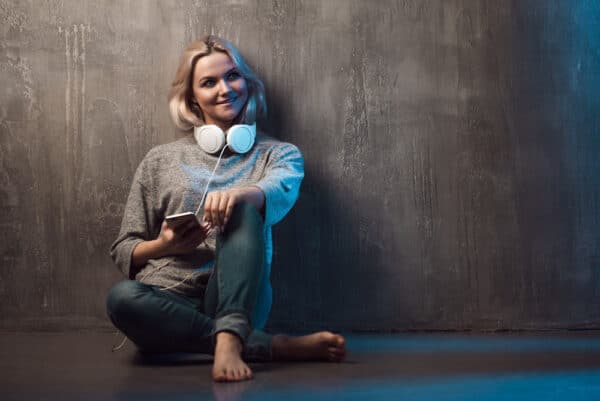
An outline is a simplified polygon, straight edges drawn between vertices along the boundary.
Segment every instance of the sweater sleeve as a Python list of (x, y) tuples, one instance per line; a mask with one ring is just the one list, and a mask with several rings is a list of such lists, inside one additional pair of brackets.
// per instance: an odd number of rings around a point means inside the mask
[(275, 149), (271, 155), (266, 167), (265, 174), (255, 185), (259, 187), (265, 194), (265, 225), (269, 226), (273, 225), (282, 220), (292, 207), (296, 201), (298, 197), (300, 185), (304, 176), (304, 162), (303, 157), (299, 149), (295, 146), (286, 142), (285, 144)]
[(151, 234), (154, 230), (153, 224), (155, 224), (153, 211), (149, 197), (149, 192), (146, 185), (142, 184), (147, 174), (144, 161), (141, 162), (135, 173), (125, 207), (122, 221), (120, 231), (117, 238), (110, 247), (110, 255), (117, 267), (124, 275), (130, 279), (134, 279), (136, 272), (132, 271), (131, 266), (131, 256), (135, 246), (141, 242), (152, 239)]

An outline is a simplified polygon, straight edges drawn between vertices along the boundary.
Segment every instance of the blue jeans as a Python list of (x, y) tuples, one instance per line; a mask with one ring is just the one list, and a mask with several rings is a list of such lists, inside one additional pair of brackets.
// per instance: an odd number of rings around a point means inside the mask
[(161, 291), (161, 287), (146, 284), (132, 280), (126, 280), (116, 284), (110, 291), (107, 298), (107, 313), (113, 324), (143, 351), (148, 353), (179, 352), (193, 352), (214, 354), (216, 333), (227, 331), (238, 336), (242, 342), (244, 360), (271, 360), (271, 335), (261, 331), (252, 329), (250, 318), (254, 309), (265, 265), (263, 229), (263, 220), (254, 206), (244, 202), (235, 207), (224, 232), (218, 236), (216, 261), (203, 298), (190, 297), (168, 290)]

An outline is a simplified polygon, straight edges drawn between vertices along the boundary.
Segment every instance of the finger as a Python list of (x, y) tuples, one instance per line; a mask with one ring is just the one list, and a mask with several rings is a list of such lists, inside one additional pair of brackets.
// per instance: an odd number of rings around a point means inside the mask
[(163, 220), (162, 224), (161, 225), (161, 230), (160, 228), (161, 233), (165, 233), (168, 229), (169, 227), (166, 221), (167, 220)]
[(169, 231), (173, 232), (175, 231), (171, 224), (165, 220), (164, 220), (161, 226), (161, 231), (165, 232)]
[(211, 222), (214, 226), (218, 225), (218, 209), (220, 201), (222, 195), (219, 190), (219, 192), (217, 192), (213, 193), (213, 200), (211, 204), (210, 211), (211, 218)]
[(226, 208), (224, 221), (224, 225), (226, 225), (228, 222), (230, 218), (234, 208), (235, 204), (237, 200), (234, 196), (230, 197), (230, 198)]
[(340, 349), (335, 347), (328, 347), (328, 351), (331, 353), (339, 355), (345, 354), (346, 351), (344, 349)]
[(211, 205), (211, 217), (213, 225), (218, 226), (220, 226), (219, 207), (222, 196), (223, 198), (223, 193), (222, 191), (218, 191), (214, 194), (214, 198), (213, 201)]
[(221, 198), (219, 203), (218, 212), (218, 226), (223, 227), (225, 223), (225, 219), (226, 211), (230, 198), (231, 198), (227, 192), (225, 192)]
[(161, 234), (160, 234), (167, 242), (171, 242), (174, 238), (175, 237), (175, 233), (167, 223), (166, 221), (163, 221), (161, 228)]
[(205, 221), (203, 221), (201, 225), (200, 225), (203, 230), (207, 235), (210, 230), (211, 230), (212, 226), (211, 224)]
[(203, 219), (207, 222), (209, 223), (213, 223), (211, 211), (212, 203), (213, 205), (214, 192), (210, 192), (212, 193), (209, 193), (206, 199), (204, 207), (204, 215)]

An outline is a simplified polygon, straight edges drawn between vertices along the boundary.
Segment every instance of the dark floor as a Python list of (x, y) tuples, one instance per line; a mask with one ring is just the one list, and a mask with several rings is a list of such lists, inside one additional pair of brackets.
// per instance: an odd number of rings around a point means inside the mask
[(181, 355), (151, 362), (143, 362), (130, 342), (117, 354), (110, 351), (111, 345), (119, 339), (111, 333), (78, 332), (70, 333), (0, 333), (0, 400), (203, 400), (207, 399), (230, 400), (400, 400), (404, 401), (417, 400), (600, 400), (600, 331), (509, 334), (411, 334), (389, 335), (348, 335), (349, 359), (341, 364), (315, 363), (291, 363), (253, 364), (255, 380), (234, 384), (213, 384), (210, 378), (211, 359), (197, 355)]

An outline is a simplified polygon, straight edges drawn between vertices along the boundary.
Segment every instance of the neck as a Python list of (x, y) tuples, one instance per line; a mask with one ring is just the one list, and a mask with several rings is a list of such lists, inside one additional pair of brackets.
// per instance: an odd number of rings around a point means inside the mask
[(237, 116), (237, 117), (230, 121), (226, 121), (218, 120), (213, 119), (208, 116), (205, 117), (205, 124), (210, 124), (218, 126), (218, 127), (225, 132), (234, 125), (239, 123), (240, 115)]
[(218, 126), (219, 128), (225, 132), (233, 125), (233, 122), (225, 122), (210, 120), (206, 120), (204, 123)]

